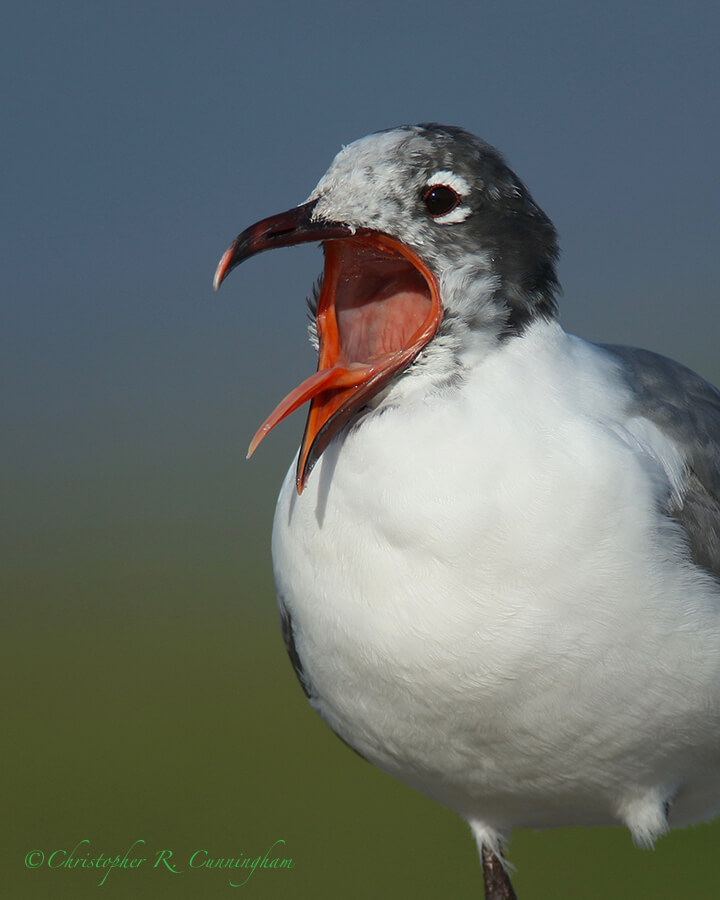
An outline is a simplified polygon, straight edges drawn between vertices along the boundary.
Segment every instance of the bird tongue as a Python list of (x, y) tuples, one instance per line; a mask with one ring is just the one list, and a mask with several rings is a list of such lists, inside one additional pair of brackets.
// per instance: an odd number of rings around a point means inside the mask
[(249, 457), (272, 428), (306, 402), (312, 401), (298, 462), (297, 489), (301, 492), (311, 469), (334, 435), (387, 383), (391, 376), (410, 363), (436, 332), (442, 313), (435, 278), (414, 253), (402, 244), (384, 235), (373, 234), (324, 242), (325, 268), (317, 312), (319, 347), (318, 370), (287, 395), (258, 429), (249, 447)]

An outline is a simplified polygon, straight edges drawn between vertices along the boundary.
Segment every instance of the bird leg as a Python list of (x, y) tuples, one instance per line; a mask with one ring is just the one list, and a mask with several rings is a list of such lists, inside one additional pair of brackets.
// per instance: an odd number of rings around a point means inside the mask
[(484, 881), (485, 900), (518, 900), (507, 872), (498, 856), (487, 846), (483, 845), (481, 851)]

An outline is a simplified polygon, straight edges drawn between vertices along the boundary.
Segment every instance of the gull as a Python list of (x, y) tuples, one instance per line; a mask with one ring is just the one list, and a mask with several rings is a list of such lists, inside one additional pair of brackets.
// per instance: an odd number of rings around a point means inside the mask
[(497, 151), (461, 128), (424, 123), (377, 132), (343, 148), (306, 202), (245, 229), (222, 257), (215, 276), (216, 289), (235, 266), (263, 250), (317, 241), (324, 247), (324, 275), (312, 301), (311, 337), (318, 351), (318, 369), (281, 402), (252, 439), (250, 454), (278, 421), (309, 402), (305, 434), (277, 501), (272, 538), (273, 562), (282, 630), (291, 661), (311, 705), (334, 731), (366, 760), (466, 819), (480, 850), (487, 899), (515, 897), (502, 851), (514, 827), (625, 825), (638, 845), (649, 846), (668, 829), (711, 818), (720, 808), (720, 401), (719, 391), (684, 366), (646, 350), (589, 343), (562, 330), (557, 316), (557, 236), (553, 225)]

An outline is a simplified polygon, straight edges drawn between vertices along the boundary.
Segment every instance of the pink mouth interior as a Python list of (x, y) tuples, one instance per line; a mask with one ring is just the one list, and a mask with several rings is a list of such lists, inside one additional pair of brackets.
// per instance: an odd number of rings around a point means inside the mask
[(358, 238), (337, 241), (339, 275), (335, 292), (335, 308), (341, 351), (347, 364), (366, 363), (383, 356), (396, 353), (409, 345), (412, 338), (427, 320), (432, 308), (431, 292), (425, 278), (408, 259), (388, 248), (379, 248)]
[(297, 489), (300, 494), (316, 460), (333, 437), (362, 405), (383, 387), (394, 374), (410, 363), (434, 335), (442, 317), (438, 287), (433, 274), (409, 249), (385, 235), (333, 239), (325, 244), (325, 272), (317, 310), (319, 357), (317, 370), (287, 395), (261, 425), (250, 444), (248, 456), (252, 454), (264, 437), (281, 421), (306, 402), (311, 402), (298, 464)]

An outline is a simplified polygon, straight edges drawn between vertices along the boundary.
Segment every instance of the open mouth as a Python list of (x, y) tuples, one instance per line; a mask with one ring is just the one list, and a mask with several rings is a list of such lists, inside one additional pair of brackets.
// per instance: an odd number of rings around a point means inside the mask
[[(432, 308), (432, 295), (425, 277), (397, 250), (369, 239), (338, 240), (326, 245), (326, 275), (331, 283), (324, 299), (328, 314), (335, 313), (341, 356), (349, 363), (369, 364), (373, 361), (398, 353), (408, 345), (427, 320)], [(325, 315), (325, 309), (319, 308), (317, 313)]]
[[(434, 335), (443, 316), (436, 279), (419, 257), (404, 244), (382, 233), (367, 231), (353, 233), (345, 226), (334, 224), (299, 232), (295, 241), (291, 230), (279, 230), (286, 213), (262, 223), (243, 233), (222, 259), (216, 278), (217, 285), (231, 267), (254, 253), (270, 247), (268, 222), (273, 224), (272, 237), (282, 234), (282, 245), (313, 239), (324, 241), (325, 267), (317, 309), (319, 348), (318, 369), (283, 399), (256, 432), (248, 450), (249, 457), (272, 428), (307, 401), (311, 403), (298, 461), (296, 480), (297, 491), (301, 493), (317, 460), (335, 435), (398, 373), (408, 366)], [(232, 250), (236, 245), (242, 246), (242, 253)], [(275, 237), (272, 246), (281, 245)]]

